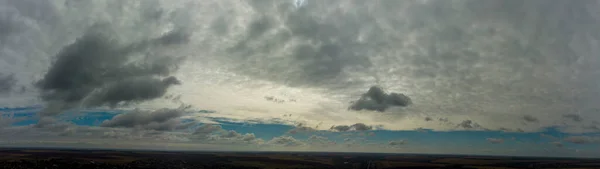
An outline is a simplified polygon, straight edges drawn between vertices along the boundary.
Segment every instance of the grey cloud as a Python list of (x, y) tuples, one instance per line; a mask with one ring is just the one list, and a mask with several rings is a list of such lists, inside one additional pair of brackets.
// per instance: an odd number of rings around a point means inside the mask
[(272, 96), (265, 96), (265, 98), (264, 96), (265, 100), (270, 101), (277, 103), (284, 103), (285, 101), (286, 100), (276, 98)]
[(412, 103), (411, 99), (407, 96), (403, 94), (394, 93), (386, 94), (380, 87), (376, 86), (372, 86), (366, 93), (362, 95), (360, 99), (354, 102), (348, 109), (355, 110), (363, 110), (363, 109), (376, 111), (383, 112), (387, 110), (391, 106), (399, 106), (403, 107), (407, 106)]
[(303, 124), (301, 124), (297, 125), (294, 129), (292, 129), (287, 132), (291, 134), (302, 133), (306, 133), (313, 132), (317, 131), (317, 130), (311, 127), (304, 126)]
[(557, 140), (558, 138), (554, 136), (545, 134), (541, 133), (543, 134), (540, 134), (540, 137), (552, 140)]
[(7, 116), (6, 116), (2, 113), (5, 113), (0, 111), (0, 129), (4, 128), (5, 127), (10, 127), (15, 121), (14, 114), (10, 114)]
[[(234, 70), (251, 76), (291, 85), (327, 88), (332, 92), (354, 89), (371, 84), (407, 89), (412, 100), (427, 103), (418, 107), (418, 111), (437, 113), (445, 112), (459, 114), (466, 112), (488, 112), (499, 115), (507, 111), (522, 114), (536, 112), (544, 112), (553, 116), (577, 109), (589, 111), (600, 107), (594, 101), (600, 99), (596, 93), (600, 90), (597, 80), (600, 62), (597, 58), (599, 18), (596, 1), (581, 0), (576, 2), (555, 0), (545, 1), (534, 0), (525, 2), (464, 0), (460, 1), (359, 2), (353, 1), (342, 1), (312, 2), (300, 10), (292, 8), (290, 2), (262, 2), (258, 5), (252, 3), (256, 13), (253, 20), (261, 20), (266, 14), (271, 18), (268, 27), (264, 27), (254, 36), (247, 35), (254, 31), (245, 30), (246, 34), (239, 37), (232, 35), (217, 45), (227, 44), (232, 39), (243, 39), (244, 47), (225, 53), (227, 63), (234, 59)], [(373, 105), (372, 109), (380, 110), (384, 108)], [(252, 27), (257, 22), (249, 22), (247, 27)]]
[(486, 141), (490, 142), (488, 143), (496, 144), (500, 144), (504, 142), (504, 140), (499, 138), (486, 138)]
[(461, 127), (465, 129), (477, 129), (482, 128), (479, 124), (474, 122), (470, 120), (465, 120), (458, 124), (458, 127)]
[(350, 129), (350, 126), (344, 125), (341, 125), (337, 126), (332, 126), (331, 129), (334, 130), (342, 132), (347, 131), (351, 130)]
[(308, 143), (312, 146), (327, 146), (333, 144), (334, 142), (330, 140), (326, 137), (314, 135), (311, 135), (308, 139)]
[[(73, 43), (65, 47), (55, 56), (56, 60), (41, 80), (35, 84), (42, 92), (42, 99), (50, 103), (65, 102), (60, 108), (71, 107), (77, 104), (85, 106), (115, 105), (120, 102), (143, 101), (161, 97), (167, 88), (180, 82), (172, 76), (161, 80), (160, 76), (166, 76), (176, 69), (180, 59), (172, 57), (155, 56), (151, 51), (177, 44), (187, 43), (186, 34), (175, 32), (168, 33), (158, 38), (122, 46), (110, 32), (110, 25), (98, 24), (89, 29), (86, 34), (79, 38)], [(136, 60), (134, 55), (147, 55), (143, 60)], [(82, 102), (91, 99), (90, 103)]]
[(57, 123), (57, 120), (55, 118), (51, 117), (42, 117), (42, 118), (38, 120), (38, 121), (34, 126), (34, 127), (39, 128), (43, 128)]
[(434, 120), (430, 117), (425, 117), (424, 121), (425, 120), (426, 121), (430, 121)]
[(282, 136), (278, 137), (275, 137), (267, 142), (267, 144), (273, 145), (286, 146), (301, 146), (306, 145), (304, 142), (297, 140), (294, 138), (290, 136)]
[(521, 132), (519, 133), (525, 132), (520, 128), (513, 129), (502, 127), (497, 129), (504, 132)]
[(327, 138), (322, 136), (312, 135), (309, 137), (309, 140), (327, 140)]
[[(214, 40), (209, 39), (212, 51), (217, 51), (234, 41), (242, 41), (247, 44), (230, 52), (206, 54), (218, 56), (224, 67), (232, 66), (235, 72), (277, 82), (292, 85), (327, 88), (330, 92), (354, 90), (373, 84), (377, 84), (393, 90), (402, 89), (416, 102), (424, 103), (414, 107), (416, 112), (458, 114), (466, 114), (472, 112), (487, 112), (491, 119), (506, 112), (521, 114), (542, 112), (550, 117), (559, 117), (565, 112), (577, 110), (587, 113), (599, 107), (595, 102), (599, 99), (598, 70), (600, 63), (598, 59), (598, 18), (597, 1), (586, 1), (536, 0), (519, 2), (466, 0), (462, 1), (439, 1), (380, 2), (376, 1), (310, 1), (306, 7), (300, 10), (292, 9), (289, 1), (266, 1), (249, 3), (255, 8), (253, 20), (244, 25), (224, 25), (228, 28), (251, 27), (239, 38), (237, 32), (224, 32)], [(34, 18), (51, 16), (41, 10), (31, 10), (31, 6), (49, 2), (34, 3), (30, 0), (24, 2), (12, 0), (12, 3), (33, 4), (23, 5), (19, 10)], [(82, 87), (59, 93), (59, 102), (68, 96), (83, 97), (94, 87)], [(227, 12), (224, 22), (248, 20), (236, 12)], [(269, 24), (261, 29), (251, 28), (266, 15)], [(109, 16), (120, 16), (125, 13), (101, 11)], [(40, 18), (50, 24), (56, 20)], [(89, 23), (88, 17), (77, 18)], [(73, 4), (84, 2), (68, 1)], [(74, 107), (70, 103), (64, 107)], [(65, 16), (74, 14), (66, 12)]]
[(563, 144), (562, 143), (557, 141), (558, 142), (553, 142), (549, 143), (557, 147), (563, 147)]
[(188, 137), (186, 133), (176, 132), (159, 131), (153, 130), (145, 130), (126, 128), (118, 128), (96, 127), (88, 127), (78, 126), (74, 131), (74, 137), (83, 137), (87, 138), (98, 137), (114, 139), (123, 140), (129, 140), (152, 141), (189, 141)]
[(91, 94), (94, 96), (85, 102), (91, 106), (99, 106), (104, 104), (108, 104), (112, 107), (114, 107), (120, 103), (130, 101), (141, 101), (150, 100), (155, 98), (159, 98), (165, 94), (167, 89), (171, 86), (180, 84), (179, 80), (172, 76), (164, 79), (159, 79), (151, 77), (142, 77), (126, 79), (122, 80), (109, 84), (102, 88), (100, 92)]
[(259, 145), (264, 144), (264, 140), (256, 137), (254, 133), (249, 133), (243, 134), (243, 135), (234, 131), (233, 135), (229, 135), (228, 136), (229, 132), (219, 134), (217, 133), (207, 135), (198, 137), (197, 134), (194, 138), (205, 142), (207, 141), (214, 144), (250, 144)]
[(221, 135), (221, 137), (228, 138), (238, 138), (243, 136), (239, 133), (233, 130), (229, 130), (231, 131), (226, 132), (226, 134)]
[(245, 141), (252, 141), (257, 139), (254, 133), (248, 133), (244, 135), (243, 134), (242, 140)]
[(207, 127), (202, 127), (195, 131), (201, 131), (193, 133), (198, 136), (199, 135), (201, 139), (208, 139), (212, 141), (217, 141), (217, 143), (243, 143), (258, 144), (262, 144), (264, 141), (261, 139), (256, 137), (254, 133), (249, 133), (243, 134), (239, 133), (236, 131), (232, 130), (226, 131), (218, 127), (212, 126), (205, 126)]
[(107, 131), (106, 130), (103, 134), (102, 132), (102, 137), (107, 138), (125, 139), (132, 139), (133, 136), (131, 132), (127, 132), (116, 130), (111, 130)]
[(402, 140), (393, 140), (395, 141), (390, 141), (389, 140), (388, 145), (393, 146), (397, 146), (406, 144), (406, 141)]
[(538, 119), (530, 115), (524, 115), (523, 117), (523, 121), (524, 120), (527, 122), (538, 122)]
[(195, 129), (195, 130), (192, 134), (195, 138), (202, 139), (208, 139), (210, 136), (212, 134), (224, 131), (220, 125), (212, 124), (205, 124), (201, 126)]
[(71, 123), (60, 121), (52, 117), (41, 117), (38, 122), (39, 123), (34, 124), (33, 127), (42, 131), (46, 131), (56, 133), (63, 136), (67, 135), (72, 134), (73, 131), (72, 131), (75, 126)]
[[(313, 15), (311, 9), (301, 10), (296, 10), (287, 2), (278, 1), (274, 2), (261, 2), (261, 4), (269, 4), (261, 7), (259, 14), (249, 24), (245, 34), (240, 42), (228, 50), (230, 56), (245, 59), (268, 59), (260, 57), (264, 55), (280, 55), (277, 51), (292, 42), (299, 42), (291, 47), (290, 53), (286, 54), (286, 58), (269, 58), (271, 63), (260, 62), (240, 63), (240, 68), (250, 64), (261, 67), (270, 71), (266, 72), (259, 69), (253, 70), (244, 69), (245, 73), (261, 78), (273, 80), (295, 86), (330, 86), (343, 79), (345, 68), (364, 68), (370, 65), (369, 60), (365, 57), (366, 51), (354, 40), (359, 30), (357, 22), (347, 19), (336, 20), (342, 25), (338, 25)], [(347, 29), (340, 29), (345, 24)], [(281, 72), (289, 73), (284, 76)], [(267, 31), (273, 33), (267, 35)], [(275, 15), (269, 12), (276, 12)]]
[(588, 126), (583, 126), (584, 129), (588, 129), (598, 131), (600, 131), (600, 127), (599, 127), (596, 125), (586, 125)]
[(600, 142), (600, 138), (596, 137), (588, 136), (570, 136), (566, 138), (564, 138), (564, 141), (576, 144), (587, 144), (598, 143)]
[(567, 114), (562, 116), (564, 117), (562, 118), (566, 118), (572, 120), (576, 122), (581, 122), (583, 120), (581, 116), (577, 114)]
[[(15, 137), (25, 136), (24, 137), (32, 136), (36, 138), (50, 139), (68, 136), (68, 139), (107, 139), (105, 138), (120, 140), (131, 140), (150, 141), (154, 140), (159, 141), (189, 141), (189, 133), (183, 132), (176, 132), (162, 131), (128, 128), (116, 128), (92, 126), (82, 126), (50, 117), (46, 116), (41, 118), (37, 124), (29, 126), (14, 126), (0, 132), (0, 137), (6, 137), (11, 135)], [(17, 131), (20, 134), (16, 134)], [(5, 131), (10, 131), (6, 133)]]
[(156, 130), (163, 131), (174, 130), (179, 125), (181, 120), (178, 118), (185, 114), (184, 110), (178, 109), (160, 109), (158, 110), (149, 112), (147, 111), (135, 110), (131, 112), (126, 113), (117, 115), (113, 119), (102, 122), (100, 126), (105, 127), (111, 127), (134, 128), (141, 128), (151, 130)]
[(17, 81), (13, 74), (6, 74), (0, 73), (0, 94), (5, 93), (11, 92), (12, 90), (15, 86)]
[(50, 2), (45, 1), (25, 0), (9, 0), (3, 2), (3, 5), (14, 7), (19, 13), (21, 15), (25, 17), (33, 19), (40, 22), (50, 23), (54, 22), (59, 18), (59, 14), (57, 10), (54, 5)]
[(357, 123), (355, 124), (350, 126), (351, 128), (352, 129), (357, 131), (361, 131), (372, 130), (373, 127), (372, 126), (368, 126), (363, 123)]
[(418, 132), (428, 132), (428, 130), (422, 127), (417, 128), (413, 129)]
[(341, 132), (350, 131), (364, 131), (371, 130), (374, 128), (371, 126), (369, 126), (363, 123), (357, 123), (349, 126), (347, 125), (343, 125), (333, 126), (329, 129), (332, 130)]

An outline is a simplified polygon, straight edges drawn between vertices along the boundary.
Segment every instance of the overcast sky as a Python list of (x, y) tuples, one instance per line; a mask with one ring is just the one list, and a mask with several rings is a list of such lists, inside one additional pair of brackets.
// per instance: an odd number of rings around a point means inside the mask
[[(141, 128), (154, 131), (170, 131), (193, 126), (181, 121), (182, 117), (201, 123), (218, 123), (215, 119), (232, 122), (288, 125), (300, 130), (342, 132), (351, 130), (434, 131), (542, 132), (550, 128), (566, 134), (594, 134), (600, 130), (600, 52), (600, 2), (593, 0), (532, 0), (522, 1), (500, 0), (422, 0), (388, 1), (338, 0), (327, 1), (307, 0), (204, 0), (118, 0), (96, 1), (62, 0), (0, 0), (0, 107), (20, 107), (41, 106), (36, 112), (37, 128), (48, 128), (38, 123), (58, 124), (55, 119), (69, 113), (95, 109), (118, 111), (124, 113), (94, 124), (100, 128)], [(274, 144), (294, 141), (284, 136), (262, 140)], [(251, 141), (253, 136), (236, 133), (221, 136)], [(598, 142), (597, 138), (585, 135), (569, 141)], [(501, 144), (511, 139), (484, 138), (486, 142)], [(403, 141), (391, 140), (390, 145), (401, 145)], [(211, 113), (193, 113), (203, 110)], [(224, 129), (211, 129), (207, 133)]]

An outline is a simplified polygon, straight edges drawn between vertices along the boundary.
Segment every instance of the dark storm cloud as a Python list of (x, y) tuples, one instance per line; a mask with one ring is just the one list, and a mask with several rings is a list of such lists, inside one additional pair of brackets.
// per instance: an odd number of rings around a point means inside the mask
[(387, 110), (391, 106), (397, 106), (404, 107), (409, 105), (412, 103), (411, 99), (407, 96), (403, 94), (394, 93), (386, 94), (380, 87), (376, 86), (372, 86), (366, 93), (362, 95), (360, 99), (354, 102), (348, 109), (355, 110), (363, 110), (363, 109), (376, 111), (383, 112)]
[(13, 74), (7, 74), (7, 75), (0, 73), (0, 94), (5, 93), (11, 92), (12, 90), (15, 86), (17, 81)]
[(118, 103), (130, 101), (141, 101), (150, 100), (155, 98), (159, 98), (165, 94), (167, 89), (171, 86), (180, 84), (179, 80), (172, 76), (164, 79), (160, 79), (151, 77), (142, 77), (126, 79), (106, 85), (106, 87), (102, 88), (101, 92), (93, 95), (94, 97), (86, 103), (89, 105), (94, 106), (99, 106), (104, 104), (108, 104), (112, 107), (116, 106)]
[(527, 122), (538, 122), (538, 119), (530, 115), (524, 115), (523, 117), (523, 121), (524, 120)]
[(120, 114), (114, 117), (110, 120), (105, 121), (99, 126), (106, 127), (134, 128), (138, 128), (152, 130), (165, 131), (174, 130), (181, 122), (180, 117), (185, 114), (185, 111), (180, 109), (160, 109), (158, 110), (149, 112), (149, 111), (136, 110), (124, 114)]
[(574, 121), (577, 122), (581, 122), (583, 120), (581, 116), (577, 114), (565, 114), (567, 115), (563, 115), (563, 118), (569, 119)]
[[(189, 35), (182, 32), (174, 31), (157, 38), (126, 45), (121, 45), (110, 32), (109, 26), (98, 24), (89, 29), (86, 34), (79, 38), (72, 44), (65, 47), (55, 56), (56, 60), (42, 79), (36, 85), (42, 92), (42, 99), (49, 102), (62, 102), (58, 109), (67, 108), (75, 104), (81, 104), (85, 106), (115, 105), (121, 103), (137, 102), (161, 97), (170, 86), (181, 83), (174, 77), (162, 78), (177, 69), (177, 65), (181, 60), (177, 58), (153, 56), (150, 51), (173, 45), (186, 43)], [(133, 55), (141, 55), (146, 54), (146, 58), (140, 61), (134, 60)], [(83, 101), (89, 99), (90, 103)]]

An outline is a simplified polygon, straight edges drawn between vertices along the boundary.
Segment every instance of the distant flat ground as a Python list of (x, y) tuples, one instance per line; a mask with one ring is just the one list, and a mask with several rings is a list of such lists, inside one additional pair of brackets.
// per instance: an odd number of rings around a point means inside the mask
[(313, 152), (309, 153), (299, 152), (183, 152), (116, 150), (86, 150), (64, 149), (0, 149), (0, 169), (12, 169), (25, 168), (30, 169), (41, 168), (48, 169), (69, 168), (76, 169), (113, 168), (146, 169), (156, 168), (160, 169), (175, 168), (179, 169), (214, 168), (241, 168), (256, 169), (260, 168), (273, 169), (293, 169), (300, 168), (304, 169), (319, 168), (362, 169), (425, 168), (459, 168), (492, 169), (535, 168), (570, 168), (574, 169), (595, 168), (600, 168), (600, 159), (552, 158), (515, 157), (448, 155), (385, 154), (363, 153), (321, 153)]

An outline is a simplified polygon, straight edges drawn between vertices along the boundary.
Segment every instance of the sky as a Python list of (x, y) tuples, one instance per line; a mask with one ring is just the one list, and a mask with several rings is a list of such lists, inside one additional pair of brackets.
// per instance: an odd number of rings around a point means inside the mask
[(600, 157), (600, 50), (600, 2), (593, 0), (536, 0), (520, 1), (498, 0), (409, 0), (403, 1), (317, 0), (128, 0), (85, 1), (73, 0), (0, 0), (0, 146), (103, 148), (125, 148), (177, 150), (262, 151), (337, 151), (405, 153), (478, 154), (487, 155)]

